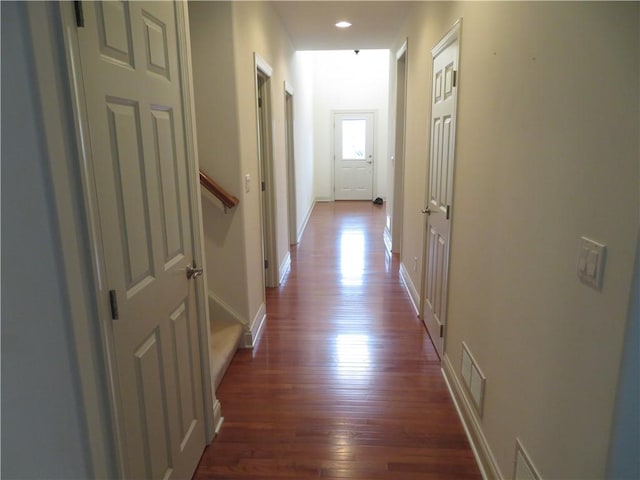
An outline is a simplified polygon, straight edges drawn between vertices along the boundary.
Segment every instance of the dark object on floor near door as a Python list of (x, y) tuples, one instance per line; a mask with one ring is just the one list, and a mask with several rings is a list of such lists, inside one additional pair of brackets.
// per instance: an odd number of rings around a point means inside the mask
[(377, 197), (374, 201), (373, 199), (373, 203), (377, 205), (382, 205), (383, 203), (383, 199), (381, 197)]

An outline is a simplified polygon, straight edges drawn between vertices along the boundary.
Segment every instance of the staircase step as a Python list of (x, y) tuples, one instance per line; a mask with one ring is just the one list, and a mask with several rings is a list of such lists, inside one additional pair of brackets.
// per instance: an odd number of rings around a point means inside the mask
[(229, 320), (218, 319), (210, 321), (210, 344), (212, 356), (212, 373), (215, 389), (218, 387), (239, 345), (244, 329), (242, 324)]

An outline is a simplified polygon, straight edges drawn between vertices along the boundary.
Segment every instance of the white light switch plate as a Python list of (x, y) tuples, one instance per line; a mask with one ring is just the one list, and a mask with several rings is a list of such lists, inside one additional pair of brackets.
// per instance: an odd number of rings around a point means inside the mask
[(577, 272), (578, 276), (582, 282), (596, 289), (602, 288), (602, 282), (604, 270), (604, 264), (606, 252), (606, 246), (584, 236), (580, 238), (577, 265)]

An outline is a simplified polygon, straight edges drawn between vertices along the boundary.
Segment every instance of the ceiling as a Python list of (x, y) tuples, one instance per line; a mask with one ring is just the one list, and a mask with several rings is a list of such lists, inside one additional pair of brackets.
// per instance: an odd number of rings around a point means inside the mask
[[(272, 2), (296, 50), (344, 50), (367, 49), (390, 49), (397, 39), (400, 28), (408, 14), (412, 2), (398, 1), (277, 1)], [(351, 27), (345, 29), (335, 28), (335, 23), (343, 20), (353, 23)]]

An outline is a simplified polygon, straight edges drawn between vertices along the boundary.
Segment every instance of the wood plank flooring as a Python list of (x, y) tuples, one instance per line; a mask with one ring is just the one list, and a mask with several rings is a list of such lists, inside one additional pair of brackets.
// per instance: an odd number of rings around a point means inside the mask
[(281, 288), (267, 290), (267, 325), (255, 349), (238, 351), (217, 391), (225, 421), (219, 436), (205, 451), (194, 478), (203, 479), (395, 479), (476, 479), (481, 477), (440, 371), (439, 359), (399, 280), (398, 259), (387, 255), (383, 241), (384, 209), (369, 202), (339, 202), (316, 204), (300, 245), (292, 251), (292, 268)]

